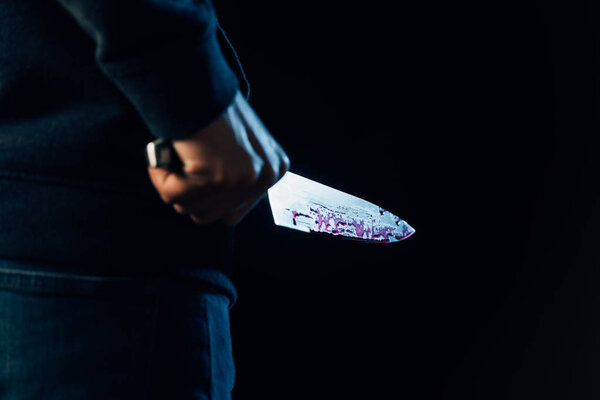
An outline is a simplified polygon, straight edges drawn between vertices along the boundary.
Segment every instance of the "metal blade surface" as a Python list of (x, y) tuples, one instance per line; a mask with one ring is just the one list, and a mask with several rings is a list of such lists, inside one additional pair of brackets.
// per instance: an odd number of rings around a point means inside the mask
[(412, 235), (415, 231), (409, 224), (395, 215), (374, 204), (362, 199), (292, 173), (288, 172), (277, 183), (268, 190), (268, 195), (275, 224), (286, 227), (306, 232), (324, 233), (367, 242), (391, 243), (405, 239)]

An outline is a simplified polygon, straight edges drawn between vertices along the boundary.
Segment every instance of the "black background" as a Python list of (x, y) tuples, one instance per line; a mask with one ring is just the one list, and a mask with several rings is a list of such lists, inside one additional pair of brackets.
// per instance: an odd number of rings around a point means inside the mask
[[(250, 102), (290, 157), (291, 171), (374, 202), (407, 220), (417, 231), (409, 240), (391, 245), (366, 245), (274, 227), (267, 202), (261, 202), (236, 229), (235, 279), (240, 296), (231, 316), (237, 379), (233, 397), (239, 399), (593, 399), (600, 397), (600, 277), (598, 271), (598, 176), (597, 99), (598, 9), (590, 2), (545, 1), (429, 2), (340, 1), (305, 2), (214, 0), (221, 24), (234, 44), (251, 85)], [(224, 43), (224, 53), (236, 64)]]

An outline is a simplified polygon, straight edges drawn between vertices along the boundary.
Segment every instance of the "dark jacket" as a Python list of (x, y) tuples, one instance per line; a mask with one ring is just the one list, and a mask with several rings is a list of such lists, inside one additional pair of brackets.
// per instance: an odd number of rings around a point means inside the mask
[(225, 61), (218, 43), (216, 17), (209, 0), (186, 1), (182, 0), (5, 0), (0, 3), (0, 258), (46, 263), (51, 269), (96, 274), (144, 275), (187, 270), (224, 269), (230, 254), (233, 231), (229, 228), (200, 227), (162, 202), (148, 177), (144, 156), (145, 143), (157, 138), (180, 138), (191, 134), (219, 117), (231, 103), (238, 88), (238, 80)]

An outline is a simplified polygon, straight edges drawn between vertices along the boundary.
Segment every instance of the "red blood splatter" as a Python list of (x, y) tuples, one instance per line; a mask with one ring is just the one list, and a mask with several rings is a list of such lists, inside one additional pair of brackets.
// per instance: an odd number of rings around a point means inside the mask
[(396, 229), (391, 227), (385, 227), (375, 228), (374, 226), (373, 231), (372, 238), (374, 239), (377, 237), (382, 237), (384, 241), (389, 241), (389, 236), (394, 236), (395, 232)]
[(364, 221), (360, 220), (360, 225), (357, 221), (353, 221), (352, 224), (355, 228), (356, 233), (357, 237), (362, 238), (363, 238), (366, 233), (366, 235), (367, 240), (369, 237), (370, 229), (367, 227), (366, 229), (365, 226)]

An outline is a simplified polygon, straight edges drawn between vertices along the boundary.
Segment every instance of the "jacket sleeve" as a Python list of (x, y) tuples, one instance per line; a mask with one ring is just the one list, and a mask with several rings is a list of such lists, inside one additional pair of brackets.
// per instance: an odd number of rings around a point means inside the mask
[(95, 43), (95, 58), (103, 73), (115, 83), (137, 110), (154, 136), (158, 138), (175, 139), (187, 136), (217, 119), (233, 101), (239, 82), (225, 60), (217, 40), (217, 19), (210, 0), (57, 0), (71, 14)]

